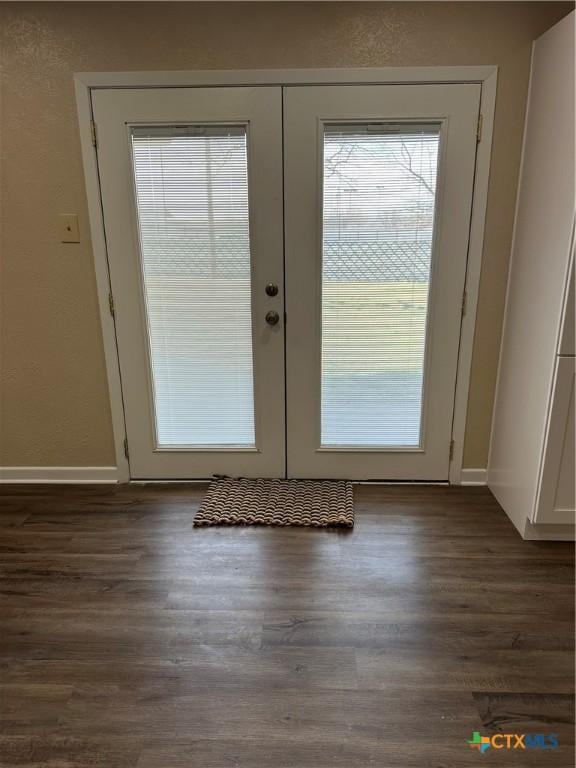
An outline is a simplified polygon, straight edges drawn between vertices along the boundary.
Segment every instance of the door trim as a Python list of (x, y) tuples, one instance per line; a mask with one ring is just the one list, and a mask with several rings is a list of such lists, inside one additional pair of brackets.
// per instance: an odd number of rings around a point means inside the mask
[(97, 159), (97, 138), (94, 131), (91, 90), (106, 88), (127, 88), (286, 85), (403, 84), (478, 83), (482, 86), (481, 93), (482, 136), (477, 146), (476, 162), (465, 287), (466, 308), (461, 325), (452, 433), (453, 447), (449, 475), (450, 484), (460, 484), (461, 477), (473, 344), (483, 247), (498, 69), (496, 65), (452, 67), (405, 67), (346, 69), (314, 69), (145, 72), (83, 72), (74, 74), (74, 81), (95, 271), (112, 420), (118, 482), (130, 482), (130, 468), (125, 452), (126, 428), (114, 320), (110, 310), (110, 283)]

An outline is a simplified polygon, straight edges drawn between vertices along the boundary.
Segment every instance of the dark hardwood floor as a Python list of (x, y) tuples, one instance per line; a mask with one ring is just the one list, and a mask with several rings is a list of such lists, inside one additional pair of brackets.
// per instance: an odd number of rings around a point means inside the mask
[[(573, 767), (573, 545), (522, 541), (486, 489), (366, 486), (356, 487), (356, 525), (353, 532), (298, 529), (228, 528), (194, 530), (191, 523), (204, 489), (182, 485), (105, 487), (3, 486), (1, 500), (1, 651), (0, 766), (38, 768), (458, 768), (486, 765)], [(466, 744), (473, 732), (559, 733), (559, 749), (476, 752)]]

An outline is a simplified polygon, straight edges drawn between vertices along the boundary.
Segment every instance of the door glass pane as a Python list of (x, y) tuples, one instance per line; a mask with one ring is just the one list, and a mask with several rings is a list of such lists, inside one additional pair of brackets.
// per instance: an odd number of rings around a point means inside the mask
[(242, 126), (132, 128), (132, 147), (136, 197), (154, 399), (157, 447), (216, 445), (251, 446), (255, 444), (251, 312), (251, 289), (246, 127)]
[(435, 196), (440, 124), (325, 125), (324, 127), (322, 313), (321, 440), (323, 446), (351, 446), (416, 447), (420, 445), (427, 311), (434, 223)]

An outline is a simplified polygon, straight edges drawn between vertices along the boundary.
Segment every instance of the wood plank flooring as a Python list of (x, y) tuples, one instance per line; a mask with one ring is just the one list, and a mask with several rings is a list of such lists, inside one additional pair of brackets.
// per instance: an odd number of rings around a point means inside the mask
[[(300, 529), (231, 528), (192, 529), (192, 519), (205, 489), (185, 484), (107, 487), (3, 486), (0, 501), (0, 765), (9, 768), (464, 768), (485, 763), (510, 766), (573, 767), (573, 546), (568, 543), (523, 542), (486, 488), (356, 486), (356, 526), (352, 532)], [(482, 756), (466, 744), (473, 732), (558, 733), (561, 746), (555, 750), (492, 751)]]

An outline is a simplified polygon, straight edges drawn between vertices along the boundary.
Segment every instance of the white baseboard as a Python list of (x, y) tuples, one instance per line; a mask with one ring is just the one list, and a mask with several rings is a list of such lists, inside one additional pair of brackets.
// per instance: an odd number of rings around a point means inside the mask
[(118, 482), (118, 471), (116, 467), (0, 467), (0, 484), (42, 484), (85, 484), (90, 483), (113, 484)]
[(461, 478), (460, 483), (461, 485), (476, 486), (481, 486), (486, 485), (487, 475), (487, 470), (484, 468), (463, 468), (461, 471)]
[[(119, 481), (118, 467), (0, 467), (0, 484), (42, 484), (86, 484), (91, 483), (114, 484)], [(461, 485), (469, 485), (480, 486), (486, 484), (487, 469), (463, 469), (461, 473)]]
[(524, 540), (571, 541), (575, 540), (576, 527), (571, 524), (532, 524), (527, 519), (523, 535)]

